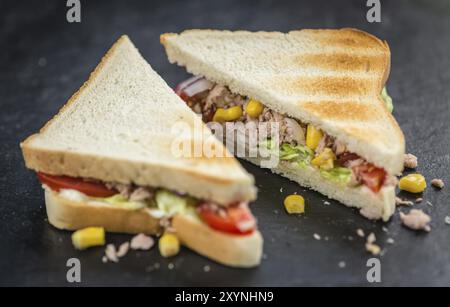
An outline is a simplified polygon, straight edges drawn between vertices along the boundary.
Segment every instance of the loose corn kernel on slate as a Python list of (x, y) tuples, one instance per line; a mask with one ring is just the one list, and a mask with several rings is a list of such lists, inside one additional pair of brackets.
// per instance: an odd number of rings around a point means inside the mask
[(178, 254), (180, 249), (180, 244), (179, 240), (177, 236), (171, 233), (165, 233), (159, 240), (159, 244), (158, 244), (160, 252), (160, 254), (164, 257), (170, 257), (174, 256)]
[(423, 175), (419, 174), (415, 173), (417, 174), (410, 174), (401, 178), (399, 181), (399, 189), (407, 191), (413, 193), (419, 193), (424, 191), (427, 186), (426, 181)]
[(297, 195), (293, 194), (288, 196), (284, 199), (284, 204), (286, 211), (290, 214), (301, 214), (305, 212), (305, 203), (304, 199), (301, 195)]
[(89, 227), (79, 230), (75, 231), (72, 235), (72, 242), (75, 248), (82, 250), (90, 247), (97, 246), (103, 246), (105, 243), (105, 232), (104, 228), (100, 227)]

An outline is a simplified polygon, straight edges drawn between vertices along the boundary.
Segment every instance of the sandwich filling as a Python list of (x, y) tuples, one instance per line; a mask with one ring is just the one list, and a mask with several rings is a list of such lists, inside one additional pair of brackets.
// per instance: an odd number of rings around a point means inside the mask
[(147, 209), (150, 214), (161, 221), (161, 226), (168, 228), (171, 224), (171, 218), (177, 214), (188, 215), (205, 223), (211, 228), (218, 231), (234, 235), (248, 235), (254, 232), (256, 228), (256, 219), (249, 210), (247, 202), (241, 202), (224, 207), (209, 201), (197, 199), (185, 194), (160, 188), (146, 187), (109, 182), (103, 182), (96, 180), (63, 176), (56, 176), (38, 172), (38, 176), (45, 189), (49, 189), (63, 197), (76, 201), (84, 202), (94, 205), (102, 205), (133, 210)]
[[(394, 176), (390, 175), (383, 169), (374, 165), (355, 153), (348, 151), (346, 145), (332, 136), (312, 125), (272, 110), (258, 101), (232, 92), (228, 87), (214, 83), (202, 77), (193, 77), (176, 86), (175, 91), (187, 104), (193, 111), (200, 115), (205, 123), (217, 122), (223, 125), (228, 122), (239, 122), (245, 125), (246, 138), (250, 135), (257, 135), (257, 130), (261, 123), (278, 123), (279, 127), (277, 144), (269, 137), (258, 144), (259, 149), (275, 151), (284, 167), (292, 169), (300, 169), (306, 167), (314, 167), (325, 180), (330, 180), (351, 187), (365, 186), (374, 193), (378, 193), (384, 186), (392, 186), (396, 184), (397, 180)], [(381, 94), (389, 111), (393, 110), (392, 101), (384, 87)]]

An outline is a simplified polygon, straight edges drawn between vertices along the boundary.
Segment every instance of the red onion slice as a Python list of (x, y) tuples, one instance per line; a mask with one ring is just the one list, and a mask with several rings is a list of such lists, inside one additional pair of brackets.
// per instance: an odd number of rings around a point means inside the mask
[(176, 94), (181, 95), (183, 92), (186, 96), (191, 97), (198, 93), (211, 89), (213, 85), (213, 83), (203, 77), (199, 76), (195, 76), (186, 80), (178, 85), (175, 89)]

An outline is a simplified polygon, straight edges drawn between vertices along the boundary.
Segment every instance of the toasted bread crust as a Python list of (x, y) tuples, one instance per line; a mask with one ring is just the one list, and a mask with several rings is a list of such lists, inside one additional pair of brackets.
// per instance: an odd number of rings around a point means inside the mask
[[(143, 233), (151, 235), (159, 234), (162, 230), (159, 224), (159, 220), (153, 217), (144, 209), (132, 210), (108, 206), (94, 205), (89, 203), (76, 201), (65, 198), (50, 190), (45, 190), (45, 196), (48, 219), (50, 223), (58, 229), (69, 230), (76, 230), (91, 226), (104, 227), (106, 231), (132, 234)], [(172, 227), (183, 244), (202, 255), (225, 265), (236, 267), (252, 267), (258, 265), (261, 260), (263, 239), (257, 230), (252, 235), (244, 236), (231, 235), (213, 230), (201, 222), (189, 217), (181, 216), (174, 216)]]
[[(390, 51), (387, 43), (370, 34), (359, 30), (346, 28), (337, 30), (303, 30), (286, 33), (274, 32), (262, 32), (202, 30), (188, 30), (178, 34), (169, 33), (161, 35), (161, 41), (165, 48), (170, 62), (185, 66), (189, 72), (205, 76), (212, 81), (229, 86), (232, 91), (261, 101), (270, 108), (276, 111), (315, 125), (346, 144), (349, 150), (358, 154), (391, 174), (398, 174), (403, 168), (403, 156), (405, 149), (404, 136), (396, 121), (387, 109), (381, 97), (381, 91), (389, 75), (390, 69)], [(229, 47), (225, 54), (221, 48), (214, 48), (221, 43)]]

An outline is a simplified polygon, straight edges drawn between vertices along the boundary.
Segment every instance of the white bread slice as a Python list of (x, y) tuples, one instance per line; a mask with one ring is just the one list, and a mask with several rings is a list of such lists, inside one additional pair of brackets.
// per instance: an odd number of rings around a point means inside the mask
[[(192, 129), (195, 125), (205, 127), (201, 121), (150, 66), (139, 53), (127, 36), (122, 36), (110, 49), (87, 81), (78, 92), (74, 94), (56, 116), (44, 126), (38, 134), (33, 135), (21, 144), (26, 166), (31, 169), (49, 174), (98, 179), (98, 180), (165, 188), (189, 194), (197, 198), (211, 200), (225, 206), (237, 201), (256, 199), (256, 190), (253, 179), (230, 154), (225, 158), (207, 157), (203, 154), (199, 157), (187, 158), (175, 156), (171, 149), (171, 143), (179, 137), (178, 132), (172, 129), (174, 122), (182, 121)], [(221, 151), (226, 151), (206, 127), (200, 134), (185, 138), (192, 144), (203, 144), (207, 141)]]
[[(382, 187), (380, 191), (376, 194), (363, 185), (356, 187), (351, 187), (337, 183), (333, 181), (324, 179), (316, 168), (310, 166), (301, 169), (288, 167), (286, 164), (281, 163), (275, 168), (271, 168), (272, 172), (288, 178), (298, 183), (303, 186), (308, 187), (342, 203), (349, 207), (353, 207), (358, 208), (360, 213), (368, 219), (376, 220), (381, 219), (384, 221), (388, 221), (395, 211), (395, 186), (388, 186)], [(258, 158), (247, 158), (245, 159), (259, 166), (262, 160)]]
[[(75, 230), (91, 226), (104, 227), (106, 231), (132, 234), (143, 233), (152, 235), (160, 233), (159, 220), (151, 215), (147, 209), (131, 210), (105, 205), (98, 205), (70, 199), (48, 189), (45, 189), (46, 206), (49, 222), (58, 229)], [(199, 221), (191, 217), (180, 215), (175, 215), (172, 225), (181, 243), (198, 253), (225, 265), (244, 268), (257, 266), (261, 260), (263, 240), (260, 232), (256, 231), (250, 235), (240, 236), (232, 235), (216, 231)]]
[(405, 149), (404, 137), (398, 125), (383, 103), (380, 94), (389, 74), (390, 66), (390, 51), (387, 43), (365, 32), (353, 29), (341, 29), (339, 30), (303, 30), (286, 33), (272, 32), (263, 32), (200, 30), (188, 30), (179, 34), (169, 33), (161, 35), (161, 42), (165, 47), (169, 61), (185, 67), (191, 73), (204, 76), (211, 81), (227, 86), (234, 92), (259, 100), (268, 107), (279, 112), (315, 125), (346, 144), (349, 150), (358, 154), (378, 166), (383, 168), (390, 174), (398, 174), (403, 168), (403, 156)]

